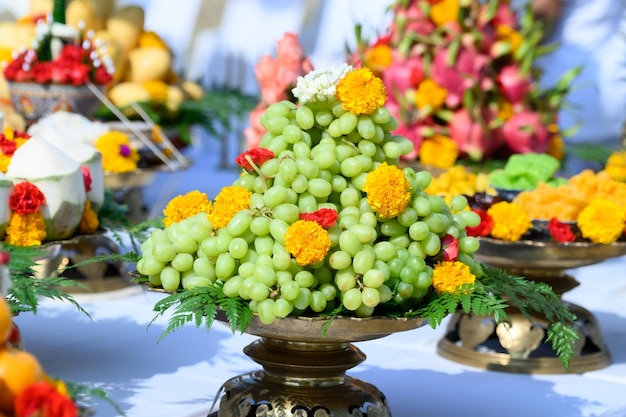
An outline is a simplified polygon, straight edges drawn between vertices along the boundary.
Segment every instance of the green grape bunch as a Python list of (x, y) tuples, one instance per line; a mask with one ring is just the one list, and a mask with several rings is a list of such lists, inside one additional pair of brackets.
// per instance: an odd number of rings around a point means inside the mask
[[(248, 193), (245, 205), (232, 214), (224, 226), (208, 211), (201, 211), (172, 223), (163, 229), (155, 229), (141, 247), (142, 257), (137, 265), (138, 272), (148, 278), (149, 284), (174, 293), (219, 285), (226, 297), (244, 300), (265, 325), (287, 316), (327, 314), (332, 311), (364, 317), (417, 308), (437, 289), (434, 280), (438, 262), (447, 262), (466, 265), (471, 276), (481, 276), (481, 265), (472, 258), (479, 246), (478, 239), (467, 234), (466, 227), (480, 224), (480, 217), (469, 209), (465, 197), (455, 196), (449, 200), (424, 192), (432, 178), (428, 172), (399, 167), (400, 158), (413, 150), (412, 141), (392, 133), (399, 124), (380, 99), (382, 81), (372, 79), (366, 70), (343, 66), (330, 71), (314, 72), (302, 78), (294, 91), (300, 102), (282, 101), (269, 106), (259, 121), (267, 131), (257, 149), (247, 151), (236, 159), (245, 170), (232, 185)], [(366, 186), (375, 173), (389, 168), (408, 186), (402, 202), (395, 201), (393, 192), (374, 205)], [(352, 73), (361, 88), (344, 82)], [(313, 225), (309, 219), (317, 216), (325, 220)], [(218, 207), (217, 199), (213, 205), (213, 213)]]

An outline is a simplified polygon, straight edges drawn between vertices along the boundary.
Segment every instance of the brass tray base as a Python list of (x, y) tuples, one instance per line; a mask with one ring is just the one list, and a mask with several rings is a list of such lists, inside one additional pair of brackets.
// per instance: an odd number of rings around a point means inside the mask
[(546, 339), (546, 329), (549, 324), (545, 318), (531, 315), (532, 323), (519, 312), (508, 312), (511, 325), (501, 324), (497, 326), (493, 317), (481, 317), (460, 313), (453, 315), (444, 336), (438, 343), (437, 351), (440, 356), (459, 363), (488, 370), (505, 372), (529, 374), (553, 374), (582, 373), (603, 368), (611, 364), (611, 355), (604, 343), (600, 328), (592, 313), (576, 304), (564, 303), (578, 318), (576, 325), (580, 338), (575, 346), (574, 355), (570, 363), (569, 369), (565, 369)]

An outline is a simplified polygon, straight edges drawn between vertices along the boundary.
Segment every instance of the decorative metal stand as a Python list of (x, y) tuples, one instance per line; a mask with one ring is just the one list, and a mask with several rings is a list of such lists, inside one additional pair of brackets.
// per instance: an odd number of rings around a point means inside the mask
[[(577, 317), (576, 325), (580, 336), (568, 371), (564, 368), (545, 337), (550, 322), (540, 315), (531, 315), (531, 322), (514, 308), (509, 308), (510, 323), (501, 323), (497, 325), (493, 317), (481, 317), (458, 312), (451, 318), (445, 335), (438, 345), (438, 353), (445, 358), (468, 365), (491, 370), (519, 373), (555, 374), (567, 372), (580, 373), (603, 368), (610, 364), (611, 358), (603, 339), (600, 327), (593, 314), (584, 308), (572, 303), (564, 303)], [(507, 242), (490, 238), (481, 238), (481, 247), (475, 256), (480, 262), (493, 267), (505, 269), (508, 273), (548, 284), (560, 296), (580, 284), (573, 277), (567, 274), (566, 270), (599, 263), (607, 259), (626, 255), (626, 243), (620, 242), (609, 245), (582, 243), (559, 244), (551, 242), (529, 241)]]
[[(264, 415), (287, 417), (351, 417), (356, 416), (391, 417), (390, 411), (384, 394), (371, 384), (346, 375), (346, 371), (364, 361), (366, 357), (352, 342), (376, 339), (397, 332), (418, 328), (425, 324), (424, 319), (396, 319), (384, 317), (369, 318), (338, 318), (332, 321), (324, 337), (324, 326), (327, 320), (323, 318), (289, 318), (276, 320), (271, 326), (264, 325), (256, 318), (245, 332), (262, 337), (244, 348), (244, 353), (261, 365), (264, 369), (235, 377), (225, 382), (218, 412), (210, 415), (218, 417), (254, 417)], [(220, 321), (226, 321), (226, 317), (220, 317)]]

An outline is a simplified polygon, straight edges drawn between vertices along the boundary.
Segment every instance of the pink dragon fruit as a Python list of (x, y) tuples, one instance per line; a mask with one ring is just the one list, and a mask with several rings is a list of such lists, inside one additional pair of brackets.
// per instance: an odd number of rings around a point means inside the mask
[[(457, 144), (459, 151), (469, 156), (472, 160), (479, 161), (491, 155), (502, 145), (503, 141), (499, 131), (497, 130), (489, 130), (485, 131), (482, 124), (478, 120), (473, 120), (468, 111), (463, 108), (454, 113), (449, 125), (450, 137)], [(483, 112), (484, 126), (488, 125), (489, 121), (492, 117), (487, 112)]]
[(483, 70), (489, 59), (488, 55), (481, 54), (477, 51), (464, 48), (460, 50), (453, 65), (448, 65), (448, 61), (449, 50), (446, 48), (437, 52), (432, 63), (432, 77), (438, 84), (447, 90), (446, 102), (447, 106), (454, 108), (460, 105), (465, 91), (478, 83), (483, 76)]
[(525, 110), (516, 114), (504, 123), (502, 130), (505, 142), (512, 152), (517, 153), (526, 153), (531, 152), (542, 153), (546, 152), (548, 148), (550, 135), (546, 127), (542, 124), (538, 114), (529, 110)]
[(497, 80), (500, 90), (505, 97), (514, 105), (521, 103), (528, 92), (532, 84), (529, 76), (524, 76), (517, 65), (509, 65), (502, 68), (497, 78)]

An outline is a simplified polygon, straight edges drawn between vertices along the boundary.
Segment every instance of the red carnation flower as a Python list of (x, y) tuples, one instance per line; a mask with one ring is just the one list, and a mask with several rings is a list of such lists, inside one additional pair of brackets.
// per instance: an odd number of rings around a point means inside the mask
[(18, 417), (44, 416), (49, 417), (76, 417), (78, 414), (78, 409), (75, 403), (71, 399), (57, 391), (53, 386), (46, 382), (38, 382), (24, 389), (15, 399), (15, 416)]
[(548, 224), (548, 228), (550, 235), (555, 241), (559, 243), (574, 242), (576, 238), (575, 234), (573, 233), (570, 225), (565, 223), (559, 222), (558, 218), (551, 218)]
[(81, 172), (82, 172), (85, 189), (86, 193), (87, 192), (91, 191), (92, 177), (90, 171), (88, 167), (83, 165), (82, 167), (81, 165)]
[(327, 208), (323, 208), (314, 212), (306, 213), (300, 213), (299, 218), (302, 220), (314, 221), (324, 228), (328, 228), (334, 226), (338, 218), (338, 214), (335, 210)]
[(259, 168), (267, 161), (273, 158), (275, 154), (271, 150), (264, 148), (253, 148), (239, 155), (235, 160), (235, 162), (249, 172), (254, 172), (254, 169), (250, 161)]
[(29, 182), (25, 181), (14, 186), (9, 198), (9, 208), (19, 214), (31, 214), (36, 213), (43, 204), (45, 204), (45, 196), (36, 186)]
[(443, 251), (443, 261), (453, 261), (457, 258), (459, 250), (458, 245), (459, 243), (457, 239), (451, 235), (445, 235), (441, 240), (441, 244)]
[(0, 152), (6, 156), (8, 157), (12, 157), (14, 153), (17, 148), (17, 145), (15, 141), (6, 138), (4, 134), (0, 134)]
[(467, 226), (466, 231), (468, 236), (480, 237), (481, 236), (488, 236), (491, 232), (494, 226), (494, 222), (491, 216), (485, 210), (479, 209), (473, 209), (473, 211), (479, 215), (481, 220), (478, 226), (468, 227)]

